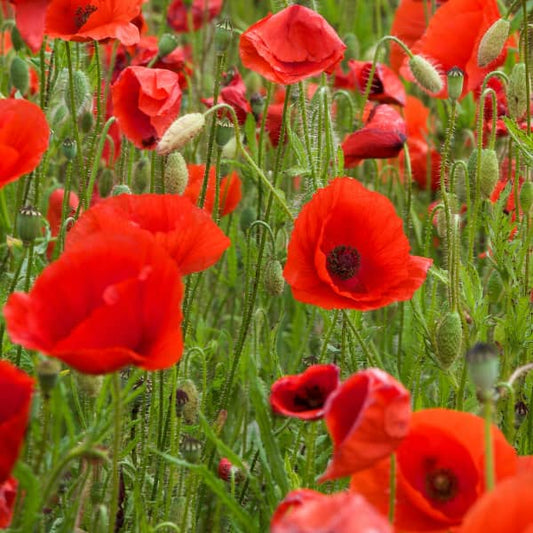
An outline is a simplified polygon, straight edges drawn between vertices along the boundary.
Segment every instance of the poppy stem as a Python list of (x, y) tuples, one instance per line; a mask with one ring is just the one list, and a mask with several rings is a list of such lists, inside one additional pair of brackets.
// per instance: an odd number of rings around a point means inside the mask
[(396, 456), (393, 452), (390, 457), (389, 485), (389, 504), (388, 519), (391, 524), (393, 524), (395, 515), (396, 493), (396, 485), (397, 487), (396, 478)]
[(526, 93), (526, 104), (527, 132), (531, 132), (531, 96), (530, 63), (530, 32), (529, 19), (527, 11), (527, 0), (522, 0), (523, 16), (523, 29), (522, 33), (524, 36), (524, 44), (522, 49), (523, 55), (523, 61), (525, 65), (525, 69), (526, 73), (525, 77)]
[(304, 135), (304, 139), (309, 167), (313, 184), (313, 190), (316, 191), (318, 187), (311, 140), (310, 136), (307, 109), (307, 103), (305, 97), (305, 88), (303, 83), (301, 80), (298, 85), (299, 89), (299, 104), (303, 130)]
[(371, 349), (370, 349), (358, 330), (351, 320), (346, 310), (343, 310), (343, 314), (346, 318), (346, 320), (349, 326), (360, 345), (368, 361), (372, 367), (379, 368), (385, 368), (378, 353), (375, 347), (371, 341), (369, 342)]
[(495, 484), (494, 463), (494, 455), (492, 429), (492, 398), (486, 398), (484, 402), (485, 435), (485, 480), (486, 490), (489, 491), (493, 490)]
[(121, 434), (121, 397), (120, 376), (118, 372), (112, 373), (112, 384), (114, 407), (114, 434), (112, 456), (112, 473), (111, 500), (109, 510), (109, 533), (114, 533), (118, 508), (119, 490), (119, 462), (118, 457), (120, 452)]

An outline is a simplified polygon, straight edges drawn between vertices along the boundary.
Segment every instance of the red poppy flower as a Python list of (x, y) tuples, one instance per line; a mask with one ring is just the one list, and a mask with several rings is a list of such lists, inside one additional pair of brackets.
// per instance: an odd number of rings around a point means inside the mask
[(291, 287), (294, 296), (297, 300), (329, 309), (353, 308), (365, 311), (386, 306), (393, 302), (408, 300), (424, 281), (432, 260), (409, 255), (409, 243), (403, 231), (402, 219), (397, 216), (393, 205), (385, 196), (367, 189), (353, 178), (336, 178), (325, 188), (319, 190), (303, 208), (297, 219), (288, 247), (288, 257), (284, 272), (285, 278)]
[(46, 13), (45, 32), (50, 38), (57, 38), (70, 41), (85, 41), (94, 40), (99, 41), (107, 39), (117, 39), (123, 44), (127, 46), (137, 43), (140, 37), (138, 26), (133, 22), (141, 13), (142, 0), (51, 0)]
[(333, 441), (334, 448), (333, 457), (320, 481), (347, 476), (371, 466), (377, 461), (391, 454), (408, 432), (411, 417), (410, 394), (403, 386), (388, 374), (378, 369), (368, 369), (357, 373), (344, 382), (329, 398), (325, 410), (325, 421)]
[[(58, 188), (51, 193), (48, 200), (48, 209), (46, 217), (50, 227), (51, 236), (56, 238), (59, 234), (61, 229), (62, 217), (62, 206), (65, 193), (64, 189)], [(79, 198), (72, 190), (69, 194), (67, 218), (73, 216), (79, 205)], [(50, 242), (47, 249), (47, 255), (48, 259), (52, 259), (55, 242)]]
[(372, 108), (365, 123), (364, 127), (347, 136), (342, 144), (345, 160), (345, 168), (351, 168), (357, 166), (363, 159), (374, 158), (389, 158), (396, 157), (401, 151), (406, 140), (406, 127), (404, 119), (391, 105), (381, 104)]
[(299, 418), (305, 420), (316, 420), (322, 418), (324, 414), (324, 406), (329, 396), (338, 387), (340, 370), (336, 365), (330, 364), (314, 365), (301, 374), (297, 375), (284, 376), (276, 381), (271, 388), (270, 402), (274, 412), (286, 416)]
[(0, 529), (4, 529), (9, 527), (11, 523), (15, 502), (18, 483), (16, 479), (11, 477), (0, 484)]
[(270, 81), (286, 85), (295, 83), (324, 72), (332, 73), (338, 63), (342, 60), (346, 47), (335, 31), (321, 15), (301, 5), (292, 5), (275, 14), (271, 14), (254, 24), (241, 35), (239, 48), (241, 59), (245, 67), (257, 72)]
[[(118, 218), (128, 225), (133, 225), (150, 233), (158, 244), (162, 245), (177, 264), (181, 274), (187, 274), (205, 269), (215, 263), (230, 244), (229, 240), (206, 212), (193, 205), (188, 198), (175, 195), (162, 195), (152, 194), (134, 195), (125, 194), (104, 199), (82, 215), (68, 234), (67, 243), (67, 251), (73, 244), (82, 242), (93, 233), (107, 230), (110, 218)], [(120, 220), (112, 223), (120, 225)]]
[[(173, 0), (168, 9), (167, 18), (168, 23), (177, 33), (188, 32), (192, 30), (197, 30), (217, 16), (220, 12), (223, 4), (223, 0), (192, 0), (192, 3), (181, 0)], [(189, 20), (192, 20), (192, 29), (189, 25)]]
[(21, 99), (0, 99), (0, 188), (36, 168), (39, 164), (41, 157), (48, 147), (50, 131), (44, 112), (35, 104)]
[[(394, 524), (399, 531), (415, 531), (447, 530), (451, 527), (460, 525), (467, 512), (485, 490), (484, 471), (484, 420), (472, 414), (444, 409), (426, 409), (413, 414), (410, 431), (396, 450), (396, 503)], [(390, 459), (384, 459), (371, 468), (355, 474), (351, 482), (352, 489), (364, 495), (381, 512), (387, 512), (389, 504), (389, 481)], [(517, 468), (516, 453), (496, 426), (492, 427), (495, 464), (495, 475), (497, 480), (514, 475)]]
[(179, 76), (174, 72), (164, 69), (154, 69), (143, 67), (130, 66), (123, 71), (111, 88), (114, 113), (117, 118), (120, 128), (126, 137), (139, 149), (154, 149), (159, 139), (178, 116), (181, 104), (182, 93), (179, 84)]
[(0, 484), (4, 483), (9, 477), (18, 457), (23, 441), (29, 417), (34, 380), (18, 368), (6, 361), (0, 361)]
[[(241, 182), (236, 172), (233, 172), (220, 180), (219, 205), (220, 214), (224, 216), (230, 213), (236, 208), (242, 197), (241, 190)], [(189, 198), (194, 204), (197, 204), (202, 188), (205, 170), (205, 165), (202, 164), (198, 165), (188, 164), (189, 178), (188, 184), (182, 196)], [(208, 213), (212, 213), (214, 208), (216, 172), (213, 166), (210, 169), (205, 202), (203, 207)]]
[(15, 19), (17, 28), (22, 38), (29, 48), (35, 53), (39, 50), (42, 44), (44, 35), (46, 10), (50, 0), (9, 0), (15, 7)]
[(357, 532), (392, 533), (392, 528), (385, 517), (378, 512), (360, 495), (348, 492), (342, 492), (329, 495), (322, 494), (308, 489), (299, 489), (288, 494), (275, 511), (271, 523), (271, 533), (324, 533), (352, 533)]
[(182, 353), (181, 322), (181, 302), (183, 291), (178, 269), (165, 250), (156, 244), (148, 233), (122, 224), (115, 233), (112, 226), (114, 219), (110, 219), (108, 230), (91, 235), (70, 249), (41, 273), (29, 294), (17, 292), (10, 296), (4, 310), (8, 332), (13, 342), (58, 358), (79, 371), (91, 374), (112, 372), (130, 364), (149, 370), (167, 368), (178, 361)]

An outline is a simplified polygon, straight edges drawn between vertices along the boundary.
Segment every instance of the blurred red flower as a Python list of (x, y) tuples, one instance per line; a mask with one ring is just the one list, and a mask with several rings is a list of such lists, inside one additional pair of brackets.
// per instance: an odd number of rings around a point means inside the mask
[(50, 131), (44, 112), (35, 104), (26, 100), (18, 99), (0, 99), (0, 188), (17, 179), (22, 175), (32, 171), (39, 165), (42, 156), (48, 147)]
[[(220, 180), (219, 202), (218, 203), (221, 216), (225, 216), (235, 210), (242, 197), (241, 188), (241, 182), (236, 172), (235, 171)], [(195, 204), (197, 204), (201, 193), (204, 177), (205, 169), (205, 165), (201, 164), (188, 164), (189, 178), (188, 184), (182, 196), (189, 198)], [(214, 211), (216, 174), (214, 166), (210, 169), (204, 206), (203, 209), (209, 213)]]
[(154, 149), (159, 139), (177, 117), (180, 109), (182, 94), (179, 84), (179, 76), (170, 70), (162, 69), (155, 69), (137, 66), (131, 66), (124, 69), (111, 88), (114, 113), (124, 135), (139, 149)]
[(324, 418), (333, 442), (334, 448), (333, 456), (326, 471), (321, 477), (321, 481), (347, 476), (371, 466), (379, 460), (390, 455), (398, 446), (409, 430), (409, 424), (411, 417), (410, 394), (400, 383), (386, 373), (378, 369), (368, 369), (357, 373), (347, 380), (330, 396), (326, 405)]
[(298, 418), (305, 420), (316, 420), (322, 418), (324, 414), (324, 408), (326, 401), (339, 384), (339, 377), (340, 369), (335, 365), (329, 364), (311, 366), (301, 374), (297, 375), (284, 376), (276, 381), (271, 388), (270, 403), (274, 412), (281, 415)]
[(295, 83), (324, 72), (332, 73), (338, 63), (342, 60), (346, 47), (335, 31), (322, 16), (310, 9), (300, 5), (292, 5), (275, 14), (271, 14), (252, 25), (241, 35), (239, 48), (241, 59), (245, 67), (257, 72), (270, 81), (286, 85)]
[(345, 161), (345, 168), (351, 168), (357, 166), (363, 159), (376, 158), (389, 158), (396, 157), (401, 151), (406, 140), (406, 126), (404, 120), (395, 108), (387, 104), (381, 104), (371, 108), (367, 116), (365, 124), (362, 128), (347, 136), (342, 145)]
[(22, 38), (29, 48), (35, 53), (39, 50), (42, 44), (44, 35), (45, 21), (47, 7), (51, 0), (9, 0), (15, 7), (15, 20), (17, 28)]
[[(48, 201), (48, 208), (46, 217), (50, 227), (51, 236), (56, 238), (59, 234), (61, 229), (62, 215), (62, 208), (65, 192), (63, 188), (59, 188), (51, 192)], [(68, 204), (66, 218), (70, 217), (74, 215), (79, 205), (79, 198), (75, 192), (71, 191), (69, 194)], [(49, 260), (52, 258), (55, 246), (55, 242), (49, 242), (47, 250), (47, 256)]]
[(4, 529), (10, 526), (15, 503), (18, 483), (15, 478), (10, 477), (2, 483), (0, 483), (0, 529)]
[(7, 330), (13, 342), (57, 358), (81, 372), (92, 374), (112, 372), (130, 364), (149, 370), (167, 368), (179, 360), (183, 348), (180, 326), (183, 289), (178, 269), (166, 251), (155, 243), (154, 238), (144, 231), (121, 224), (115, 233), (113, 226), (114, 219), (110, 219), (107, 230), (90, 235), (61, 255), (59, 259), (44, 269), (29, 293), (15, 292), (9, 298), (4, 308)]
[(335, 179), (326, 187), (315, 193), (310, 202), (305, 205), (298, 216), (288, 247), (288, 256), (284, 271), (285, 278), (291, 287), (294, 296), (297, 300), (329, 309), (351, 308), (365, 311), (383, 307), (393, 302), (408, 300), (424, 281), (433, 260), (422, 257), (411, 256), (409, 242), (403, 231), (403, 223), (396, 213), (393, 205), (385, 196), (367, 189), (355, 179), (345, 177)]
[[(167, 16), (167, 21), (170, 27), (179, 33), (187, 32), (201, 28), (204, 24), (209, 22), (219, 14), (222, 9), (223, 0), (194, 0), (187, 2), (183, 0), (173, 0), (168, 9)], [(189, 17), (192, 22), (192, 28), (190, 28)]]
[(307, 489), (300, 489), (290, 492), (279, 505), (274, 514), (271, 521), (271, 533), (353, 533), (357, 532), (392, 533), (393, 529), (385, 517), (381, 514), (359, 494), (344, 492), (327, 495)]
[[(144, 194), (140, 195), (121, 194), (101, 201), (82, 215), (69, 233), (66, 244), (67, 252), (72, 245), (83, 242), (88, 236), (100, 231), (106, 231), (110, 218), (118, 218), (126, 224), (137, 227), (150, 233), (158, 244), (165, 248), (177, 265), (180, 273), (184, 275), (203, 270), (214, 264), (230, 244), (229, 240), (206, 212), (193, 205), (188, 198), (175, 195)], [(119, 224), (119, 220), (113, 223)]]
[(46, 13), (45, 32), (50, 38), (57, 38), (70, 41), (85, 41), (94, 40), (99, 41), (107, 39), (117, 39), (123, 44), (127, 46), (137, 43), (140, 37), (139, 28), (134, 22), (141, 13), (142, 0), (50, 0)]
[[(484, 420), (472, 414), (444, 409), (427, 409), (413, 413), (410, 431), (396, 450), (396, 501), (394, 526), (400, 531), (441, 531), (460, 525), (467, 512), (485, 490), (484, 469)], [(383, 513), (388, 512), (390, 459), (384, 459), (369, 469), (357, 473), (352, 477), (351, 488), (364, 496)], [(517, 467), (516, 452), (497, 427), (493, 426), (492, 430), (495, 464), (495, 478), (499, 480), (515, 474)]]

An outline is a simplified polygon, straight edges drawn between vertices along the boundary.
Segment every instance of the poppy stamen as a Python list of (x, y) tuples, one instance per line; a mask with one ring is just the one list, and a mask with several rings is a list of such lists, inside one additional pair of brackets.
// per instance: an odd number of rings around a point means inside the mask
[(296, 394), (294, 400), (295, 406), (304, 408), (306, 410), (315, 409), (319, 408), (323, 406), (325, 402), (325, 396), (322, 391), (318, 385), (313, 385), (315, 386), (305, 388), (305, 395)]
[(456, 495), (458, 491), (458, 481), (456, 475), (449, 469), (441, 468), (433, 471), (427, 474), (426, 483), (426, 489), (431, 499), (441, 502), (447, 502), (453, 499)]
[(339, 245), (329, 252), (326, 259), (326, 268), (330, 274), (339, 278), (344, 281), (354, 277), (360, 266), (360, 255), (354, 247), (342, 245)]
[(85, 25), (90, 16), (98, 9), (96, 5), (88, 4), (84, 7), (80, 6), (75, 10), (74, 20), (77, 30), (78, 30)]

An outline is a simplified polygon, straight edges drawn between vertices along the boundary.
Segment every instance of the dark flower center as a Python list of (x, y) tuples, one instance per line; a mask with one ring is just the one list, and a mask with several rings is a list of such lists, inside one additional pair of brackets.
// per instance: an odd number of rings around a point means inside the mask
[(326, 260), (326, 267), (329, 273), (343, 280), (347, 280), (353, 277), (357, 272), (360, 266), (360, 256), (356, 249), (350, 246), (341, 245), (336, 247), (328, 253)]
[(426, 479), (426, 490), (431, 499), (441, 502), (447, 502), (454, 498), (458, 491), (458, 481), (456, 476), (450, 469), (440, 468), (428, 473)]
[[(375, 71), (370, 89), (370, 95), (381, 95), (384, 91), (384, 87), (382, 82), (379, 77), (377, 70)], [(362, 69), (361, 76), (361, 90), (364, 91), (368, 82), (370, 75), (371, 69), (371, 65), (367, 65)]]
[(87, 4), (86, 6), (80, 6), (75, 10), (74, 19), (75, 25), (78, 30), (84, 25), (85, 25), (88, 19), (91, 15), (93, 13), (99, 8), (91, 4)]
[(303, 410), (307, 410), (316, 409), (322, 407), (325, 401), (324, 395), (321, 389), (318, 385), (314, 385), (310, 387), (306, 387), (302, 393), (297, 393), (294, 398), (294, 405), (299, 408)]

